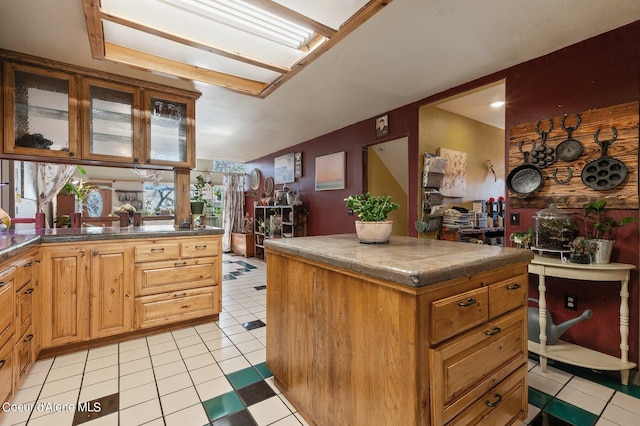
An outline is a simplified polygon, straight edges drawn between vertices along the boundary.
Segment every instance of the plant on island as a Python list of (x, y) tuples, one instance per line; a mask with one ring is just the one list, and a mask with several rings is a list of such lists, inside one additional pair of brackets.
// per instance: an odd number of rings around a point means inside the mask
[(399, 204), (391, 201), (391, 196), (374, 196), (369, 193), (362, 195), (351, 195), (343, 200), (347, 203), (347, 208), (352, 210), (358, 217), (361, 221), (370, 222), (379, 222), (388, 220), (387, 216), (391, 211), (399, 208)]

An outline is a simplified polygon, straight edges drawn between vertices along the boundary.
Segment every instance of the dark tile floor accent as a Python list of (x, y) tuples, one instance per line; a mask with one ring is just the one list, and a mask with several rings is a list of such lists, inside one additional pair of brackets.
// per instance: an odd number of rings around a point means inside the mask
[(263, 321), (259, 320), (255, 320), (255, 321), (246, 322), (241, 325), (247, 330), (251, 330), (262, 327), (265, 327), (266, 325)]
[(243, 272), (239, 271), (230, 271), (229, 273), (232, 275), (236, 276), (240, 276), (243, 275)]
[(223, 277), (223, 281), (233, 280), (237, 279), (234, 275), (230, 274), (224, 274)]
[(114, 394), (99, 398), (95, 400), (89, 401), (84, 404), (85, 411), (81, 411), (80, 405), (74, 414), (74, 418), (72, 424), (73, 426), (81, 424), (113, 413), (119, 411), (119, 393)]
[(223, 418), (212, 423), (213, 426), (257, 426), (257, 424), (246, 409), (236, 413)]
[(242, 261), (235, 261), (235, 263), (242, 266), (247, 269), (256, 269), (257, 267), (246, 262)]
[(264, 290), (266, 289), (266, 285), (261, 285), (259, 286), (255, 286), (254, 289), (259, 290)]
[(250, 406), (274, 396), (276, 396), (276, 394), (272, 388), (263, 380), (252, 384), (242, 388), (237, 391), (240, 395), (246, 406)]

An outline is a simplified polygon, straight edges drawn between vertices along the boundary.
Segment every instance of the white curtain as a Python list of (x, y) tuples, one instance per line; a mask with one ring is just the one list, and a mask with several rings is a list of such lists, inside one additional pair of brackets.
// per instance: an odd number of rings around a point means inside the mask
[(222, 217), (224, 232), (222, 248), (225, 253), (231, 251), (231, 233), (240, 231), (244, 214), (244, 186), (245, 176), (238, 174), (225, 174), (223, 178), (223, 213)]
[(45, 206), (54, 199), (67, 181), (73, 174), (76, 169), (76, 165), (70, 165), (46, 163), (38, 163), (37, 168), (37, 180), (38, 202), (38, 211), (42, 213)]

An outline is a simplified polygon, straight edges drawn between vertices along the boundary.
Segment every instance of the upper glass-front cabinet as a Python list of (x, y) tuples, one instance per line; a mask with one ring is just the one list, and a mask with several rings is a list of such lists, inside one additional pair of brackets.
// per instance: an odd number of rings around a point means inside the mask
[(77, 115), (77, 86), (74, 76), (67, 73), (32, 67), (20, 64), (6, 63), (4, 71), (5, 132), (4, 147), (6, 153), (17, 153), (29, 155), (72, 158), (78, 155)]
[(140, 155), (140, 144), (133, 143), (135, 139), (142, 140), (141, 123), (137, 122), (139, 116), (136, 112), (140, 110), (139, 94), (134, 87), (102, 81), (84, 79), (83, 84), (83, 158), (98, 160), (134, 163), (138, 163)]
[(148, 91), (145, 95), (145, 109), (148, 121), (147, 150), (146, 162), (152, 164), (162, 164), (188, 167), (192, 167), (195, 163), (194, 134), (193, 128), (195, 103), (192, 99), (171, 96), (170, 100), (166, 94)]

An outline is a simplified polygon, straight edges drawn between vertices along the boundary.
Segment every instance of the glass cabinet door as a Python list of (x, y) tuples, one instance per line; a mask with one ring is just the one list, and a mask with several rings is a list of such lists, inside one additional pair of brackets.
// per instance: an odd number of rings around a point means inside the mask
[(146, 162), (152, 164), (158, 164), (189, 167), (195, 167), (194, 132), (193, 126), (195, 102), (190, 99), (177, 97), (171, 98), (165, 94), (147, 92), (145, 102), (145, 109), (149, 120), (148, 128), (147, 155)]
[(6, 62), (5, 67), (5, 152), (54, 157), (75, 157), (78, 153), (77, 87), (74, 76), (66, 73)]
[(141, 126), (136, 121), (136, 111), (140, 110), (138, 101), (139, 95), (135, 88), (102, 81), (83, 80), (83, 119), (83, 157), (98, 160), (137, 163), (139, 159), (138, 146), (134, 141), (137, 135), (141, 135)]

